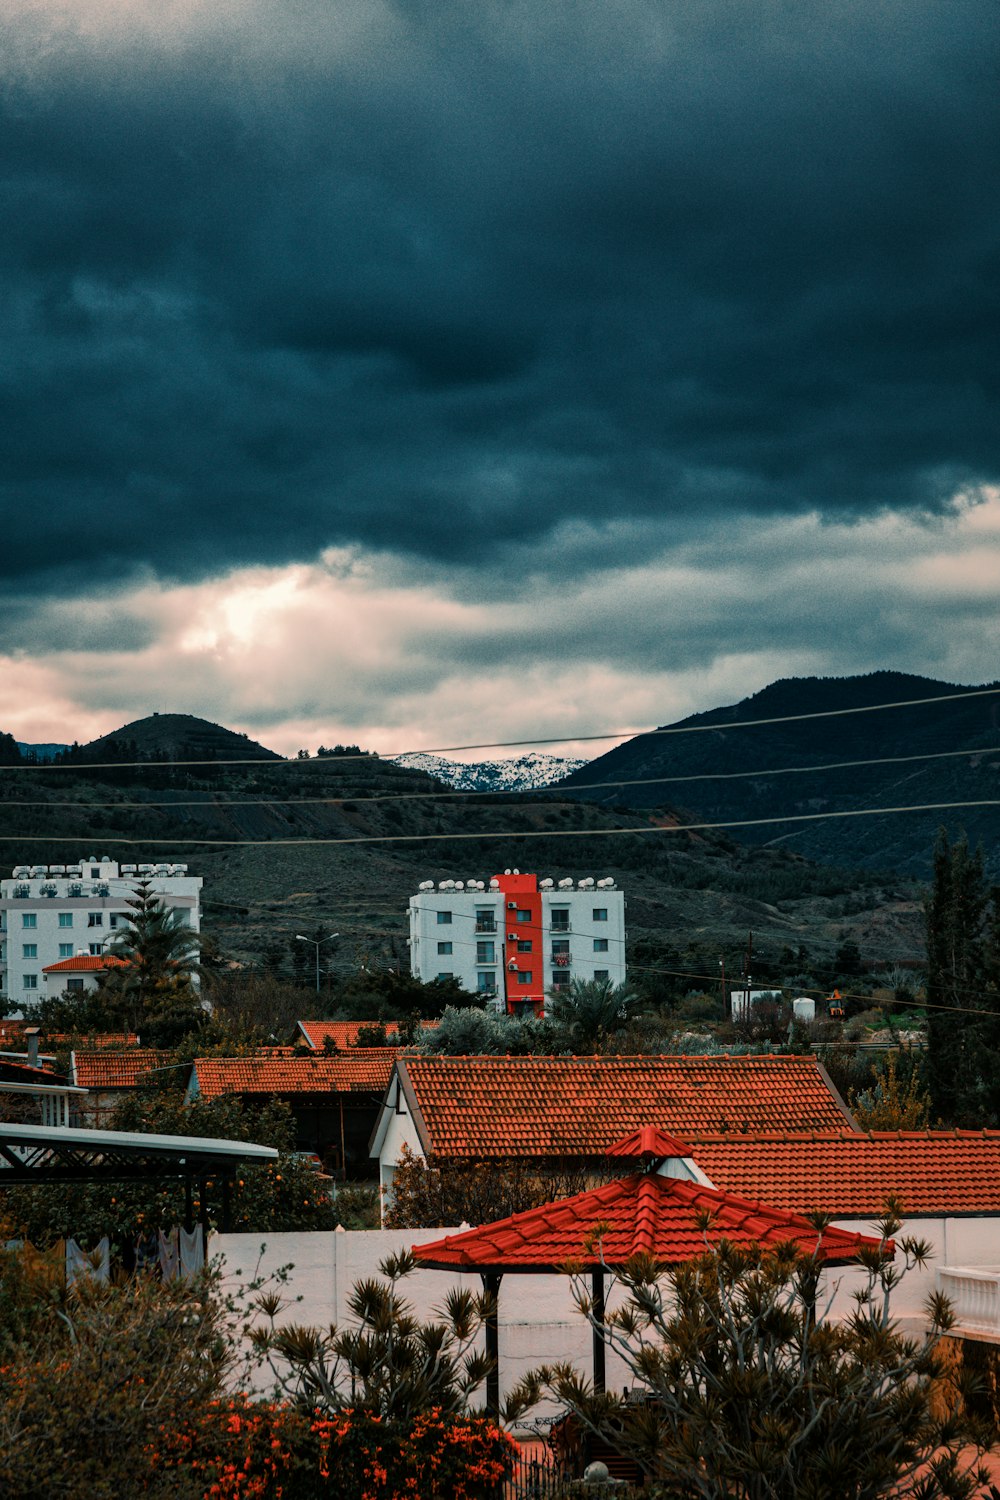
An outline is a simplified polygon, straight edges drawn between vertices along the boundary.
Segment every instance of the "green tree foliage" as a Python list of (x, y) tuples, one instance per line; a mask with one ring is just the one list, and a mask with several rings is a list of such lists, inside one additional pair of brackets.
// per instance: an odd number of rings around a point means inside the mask
[(559, 1029), (550, 1021), (531, 1016), (517, 1017), (499, 1014), (477, 1008), (449, 1008), (444, 1011), (438, 1027), (422, 1032), (419, 1040), (423, 1050), (433, 1055), (547, 1055), (564, 1050), (564, 1040)]
[(946, 1125), (972, 1128), (1000, 1126), (1000, 911), (996, 893), (987, 886), (981, 851), (971, 852), (964, 837), (952, 845), (943, 830), (935, 850), (933, 887), (925, 903), (927, 960), (928, 1040), (928, 1079), (933, 1108)]
[[(507, 1420), (516, 1419), (544, 1393), (556, 1398), (578, 1428), (594, 1434), (635, 1460), (658, 1498), (680, 1500), (865, 1500), (906, 1495), (924, 1500), (968, 1500), (979, 1488), (978, 1460), (991, 1435), (965, 1414), (961, 1374), (948, 1388), (940, 1340), (953, 1322), (947, 1302), (936, 1293), (927, 1304), (928, 1336), (910, 1339), (901, 1334), (890, 1316), (890, 1295), (904, 1269), (926, 1258), (927, 1246), (897, 1239), (898, 1268), (874, 1251), (863, 1258), (866, 1280), (846, 1322), (825, 1322), (817, 1299), (820, 1265), (791, 1245), (767, 1253), (722, 1244), (668, 1271), (643, 1254), (628, 1264), (604, 1324), (605, 1338), (628, 1367), (630, 1398), (599, 1393), (569, 1365), (544, 1367), (530, 1375), (508, 1400)], [(593, 1322), (589, 1280), (578, 1279), (574, 1292), (581, 1311)], [(896, 1235), (900, 1221), (888, 1216), (882, 1234)]]
[[(110, 1129), (243, 1141), (275, 1147), (280, 1154), (276, 1165), (247, 1165), (233, 1184), (231, 1200), (232, 1229), (236, 1232), (269, 1233), (283, 1230), (334, 1229), (338, 1219), (325, 1181), (294, 1154), (294, 1128), (288, 1106), (277, 1101), (255, 1110), (233, 1095), (186, 1104), (181, 1090), (166, 1086), (127, 1097), (114, 1110), (107, 1125)], [(2, 1190), (0, 1208), (17, 1231), (38, 1246), (69, 1236), (90, 1247), (107, 1233), (116, 1249), (132, 1244), (140, 1236), (184, 1222), (184, 1188), (180, 1181), (151, 1179), (136, 1181), (21, 1186)], [(210, 1222), (217, 1225), (221, 1209), (221, 1186), (209, 1178), (205, 1199)], [(194, 1213), (201, 1211), (198, 1187), (194, 1193)]]
[(911, 1054), (907, 1054), (901, 1064), (899, 1054), (894, 1051), (887, 1054), (870, 1087), (857, 1093), (850, 1091), (848, 1097), (851, 1110), (862, 1129), (868, 1131), (909, 1131), (925, 1129), (930, 1126), (930, 1097), (923, 1080), (919, 1061)]
[(424, 983), (408, 973), (391, 970), (370, 971), (361, 970), (338, 982), (330, 998), (337, 1014), (355, 1020), (397, 1022), (410, 1018), (415, 1013), (425, 1019), (438, 1018), (448, 1006), (457, 1008), (481, 1004), (480, 998), (462, 989), (456, 980), (440, 980)]
[(574, 979), (566, 989), (553, 992), (550, 1003), (550, 1016), (555, 1026), (565, 1034), (574, 1051), (580, 1055), (602, 1051), (610, 1038), (626, 1026), (630, 1011), (637, 1003), (637, 997), (627, 984), (617, 985), (609, 980), (584, 980)]
[(69, 1289), (25, 1275), (20, 1254), (0, 1253), (0, 1495), (32, 1500), (59, 1494), (97, 1500), (116, 1500), (138, 1493), (161, 1500), (201, 1500), (205, 1489), (194, 1473), (186, 1479), (149, 1461), (161, 1442), (161, 1432), (195, 1422), (236, 1361), (223, 1304), (209, 1293), (208, 1280), (193, 1285), (136, 1278), (118, 1286), (84, 1279)]

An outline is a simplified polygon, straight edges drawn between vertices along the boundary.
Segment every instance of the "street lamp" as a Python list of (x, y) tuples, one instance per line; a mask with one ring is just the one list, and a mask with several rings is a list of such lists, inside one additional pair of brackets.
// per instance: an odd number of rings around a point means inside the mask
[(316, 994), (320, 993), (320, 947), (325, 943), (339, 937), (339, 931), (317, 940), (299, 934), (295, 934), (296, 940), (311, 943), (315, 948), (315, 984)]

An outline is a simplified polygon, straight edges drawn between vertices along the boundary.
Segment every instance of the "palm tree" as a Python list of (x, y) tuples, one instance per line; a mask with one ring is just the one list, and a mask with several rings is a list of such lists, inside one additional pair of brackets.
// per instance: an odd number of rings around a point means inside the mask
[(595, 1052), (607, 1038), (626, 1024), (630, 1007), (634, 1006), (638, 998), (625, 982), (618, 986), (610, 980), (586, 980), (574, 979), (568, 987), (552, 991), (549, 1013), (553, 1021), (565, 1029), (577, 1054)]
[(153, 1039), (151, 1033), (165, 1032), (159, 1044), (166, 1044), (169, 1033), (190, 1031), (192, 1021), (201, 1009), (193, 979), (198, 971), (199, 941), (196, 933), (186, 924), (182, 912), (166, 907), (161, 897), (153, 891), (149, 881), (140, 881), (129, 903), (127, 925), (119, 930), (106, 952), (109, 957), (121, 960), (106, 974), (103, 987), (121, 997), (127, 1009), (130, 1027)]

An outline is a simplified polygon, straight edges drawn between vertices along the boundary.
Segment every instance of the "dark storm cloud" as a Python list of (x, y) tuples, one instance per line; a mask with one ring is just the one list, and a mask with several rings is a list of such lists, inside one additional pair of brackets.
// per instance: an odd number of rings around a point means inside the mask
[(514, 542), (531, 547), (568, 519), (630, 518), (673, 535), (699, 517), (933, 506), (999, 472), (997, 272), (999, 224), (995, 10), (987, 0), (699, 4), (332, 5), (282, 7), (204, 8), (177, 36), (77, 35), (14, 27), (0, 126), (0, 274), (6, 322), (0, 359), (0, 475), (5, 534), (0, 566), (21, 583), (126, 575), (139, 565), (187, 578), (254, 561), (281, 562), (345, 541), (496, 569)]

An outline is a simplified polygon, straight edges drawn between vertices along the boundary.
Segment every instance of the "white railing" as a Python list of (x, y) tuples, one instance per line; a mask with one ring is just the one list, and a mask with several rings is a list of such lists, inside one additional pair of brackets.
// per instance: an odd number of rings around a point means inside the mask
[(940, 1267), (937, 1271), (938, 1288), (952, 1303), (959, 1331), (963, 1329), (991, 1334), (1000, 1342), (1000, 1267), (975, 1269), (959, 1267)]

